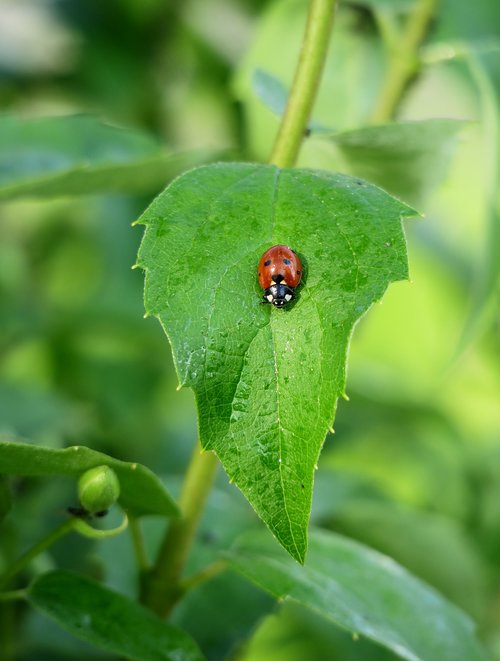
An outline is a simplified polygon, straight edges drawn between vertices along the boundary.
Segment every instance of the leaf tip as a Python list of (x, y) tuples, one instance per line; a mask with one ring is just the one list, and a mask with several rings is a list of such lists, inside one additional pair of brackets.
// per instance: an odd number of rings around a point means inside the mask
[(301, 549), (296, 548), (295, 550), (296, 552), (291, 554), (294, 559), (302, 566), (306, 565), (305, 564), (307, 551), (307, 546), (303, 546), (305, 547)]
[(425, 213), (417, 210), (412, 207), (408, 205), (404, 204), (404, 206), (401, 210), (400, 215), (402, 219), (407, 218), (419, 217), (421, 218), (425, 217)]

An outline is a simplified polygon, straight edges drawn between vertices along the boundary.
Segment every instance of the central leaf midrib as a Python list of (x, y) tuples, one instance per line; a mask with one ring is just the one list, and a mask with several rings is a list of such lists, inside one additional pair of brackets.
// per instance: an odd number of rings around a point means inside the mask
[(280, 479), (280, 485), (282, 493), (284, 510), (286, 515), (289, 526), (291, 538), (298, 557), (302, 556), (297, 544), (294, 533), (291, 518), (288, 511), (287, 502), (282, 470), (282, 443), (283, 439), (280, 408), (280, 401), (279, 380), (277, 354), (272, 322), (270, 324), (270, 329), (273, 353), (275, 378), (276, 387), (275, 391), (276, 397), (276, 402), (277, 420), (278, 424), (277, 428), (278, 438), (278, 450), (279, 454), (278, 461), (278, 467)]
[[(289, 526), (291, 539), (298, 557), (302, 557), (295, 538), (292, 522), (288, 509), (287, 500), (283, 476), (282, 453), (283, 435), (282, 431), (280, 407), (280, 399), (278, 365), (278, 360), (273, 322), (273, 313), (278, 312), (284, 312), (271, 309), (270, 312), (269, 327), (271, 336), (273, 355), (275, 379), (275, 388), (277, 419), (278, 425), (277, 429), (278, 439), (278, 450), (279, 454), (278, 461), (278, 467), (280, 479), (280, 486), (282, 494), (284, 510)], [(273, 195), (271, 204), (270, 225), (270, 241), (273, 246), (276, 242), (275, 234), (276, 224), (276, 210), (278, 199), (281, 169), (276, 167)]]

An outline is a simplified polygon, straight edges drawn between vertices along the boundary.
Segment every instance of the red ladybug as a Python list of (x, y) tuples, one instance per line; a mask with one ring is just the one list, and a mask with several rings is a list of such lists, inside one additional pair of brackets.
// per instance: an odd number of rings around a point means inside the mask
[(276, 307), (281, 308), (289, 303), (295, 298), (295, 289), (300, 283), (302, 272), (302, 264), (297, 254), (287, 246), (283, 245), (277, 245), (268, 249), (261, 257), (258, 268), (259, 285), (264, 289), (263, 302), (272, 304)]

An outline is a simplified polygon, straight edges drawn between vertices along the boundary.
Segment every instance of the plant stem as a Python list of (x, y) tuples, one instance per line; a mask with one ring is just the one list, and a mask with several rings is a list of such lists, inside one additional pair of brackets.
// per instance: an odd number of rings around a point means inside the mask
[(183, 594), (202, 583), (225, 570), (227, 566), (227, 560), (219, 559), (208, 565), (198, 572), (180, 582), (179, 587), (180, 592)]
[(145, 544), (142, 530), (140, 520), (133, 516), (129, 516), (129, 528), (130, 532), (135, 555), (139, 569), (143, 572), (149, 568), (149, 560)]
[(26, 597), (26, 590), (22, 589), (18, 589), (20, 590), (16, 590), (5, 592), (0, 592), (0, 602), (4, 602), (21, 600)]
[(209, 494), (218, 464), (217, 456), (211, 452), (203, 452), (199, 443), (197, 443), (184, 480), (180, 501), (180, 506), (182, 514), (180, 518), (172, 521), (160, 548), (156, 562), (151, 572), (146, 576), (144, 584), (143, 603), (162, 616), (166, 616), (173, 607), (181, 594), (179, 583), (184, 569), (204, 505)]
[(37, 556), (74, 528), (74, 519), (71, 518), (66, 520), (29, 549), (16, 561), (8, 569), (0, 578), (0, 588), (7, 584), (33, 560)]
[(327, 51), (337, 0), (310, 0), (310, 4), (306, 28), (301, 51), (290, 94), (269, 162), (280, 167), (291, 167), (295, 164), (301, 143), (304, 137), (315, 99)]
[(408, 18), (404, 29), (395, 43), (389, 44), (390, 54), (390, 60), (382, 87), (381, 92), (370, 119), (372, 123), (384, 123), (392, 118), (410, 80), (419, 68), (418, 50), (426, 34), (430, 21), (434, 14), (438, 0), (419, 0), (413, 11)]

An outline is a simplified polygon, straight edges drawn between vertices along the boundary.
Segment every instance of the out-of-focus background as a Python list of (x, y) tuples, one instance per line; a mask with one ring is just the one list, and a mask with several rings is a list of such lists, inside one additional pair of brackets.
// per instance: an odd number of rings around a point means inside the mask
[[(492, 0), (441, 0), (423, 52), (426, 64), (399, 107), (398, 119), (451, 118), (465, 120), (439, 185), (407, 201), (426, 215), (406, 223), (412, 282), (396, 283), (358, 325), (350, 349), (348, 388), (350, 402), (340, 402), (334, 434), (327, 437), (317, 476), (313, 520), (387, 553), (472, 615), (493, 656), (500, 659), (500, 357), (498, 287), (500, 267), (498, 178), (500, 61), (499, 50), (500, 4)], [(142, 273), (132, 269), (142, 230), (130, 225), (161, 188), (157, 185), (138, 194), (119, 193), (5, 202), (0, 208), (0, 432), (54, 448), (79, 443), (126, 460), (141, 461), (163, 476), (182, 474), (196, 436), (196, 411), (190, 390), (178, 391), (168, 344), (157, 321), (143, 319)], [(0, 0), (0, 112), (21, 118), (88, 113), (110, 124), (148, 133), (174, 152), (212, 151), (222, 158), (266, 160), (279, 120), (256, 94), (255, 70), (265, 70), (289, 86), (302, 34), (307, 2), (299, 0)], [(195, 635), (210, 658), (219, 659), (238, 647), (241, 660), (388, 659), (392, 655), (367, 643), (354, 641), (315, 616), (289, 606), (278, 609), (237, 578), (222, 581), (184, 605), (176, 620)], [(386, 63), (373, 5), (390, 12), (393, 1), (345, 2), (339, 12), (314, 121), (340, 131), (363, 126), (376, 100)], [(74, 496), (65, 480), (36, 479), (18, 482), (14, 508), (3, 530), (2, 544), (35, 541)], [(21, 613), (17, 624), (2, 621), (0, 628), (18, 627), (22, 660), (107, 658), (62, 634), (31, 613)], [(126, 561), (131, 551), (112, 539), (107, 545), (58, 546), (61, 564), (105, 575), (113, 586), (127, 592), (134, 581)], [(232, 534), (228, 509), (234, 502), (255, 526), (249, 507), (221, 475), (212, 507), (213, 521), (205, 524), (206, 537)], [(341, 167), (339, 152), (318, 134), (305, 144), (300, 163), (314, 167)]]

